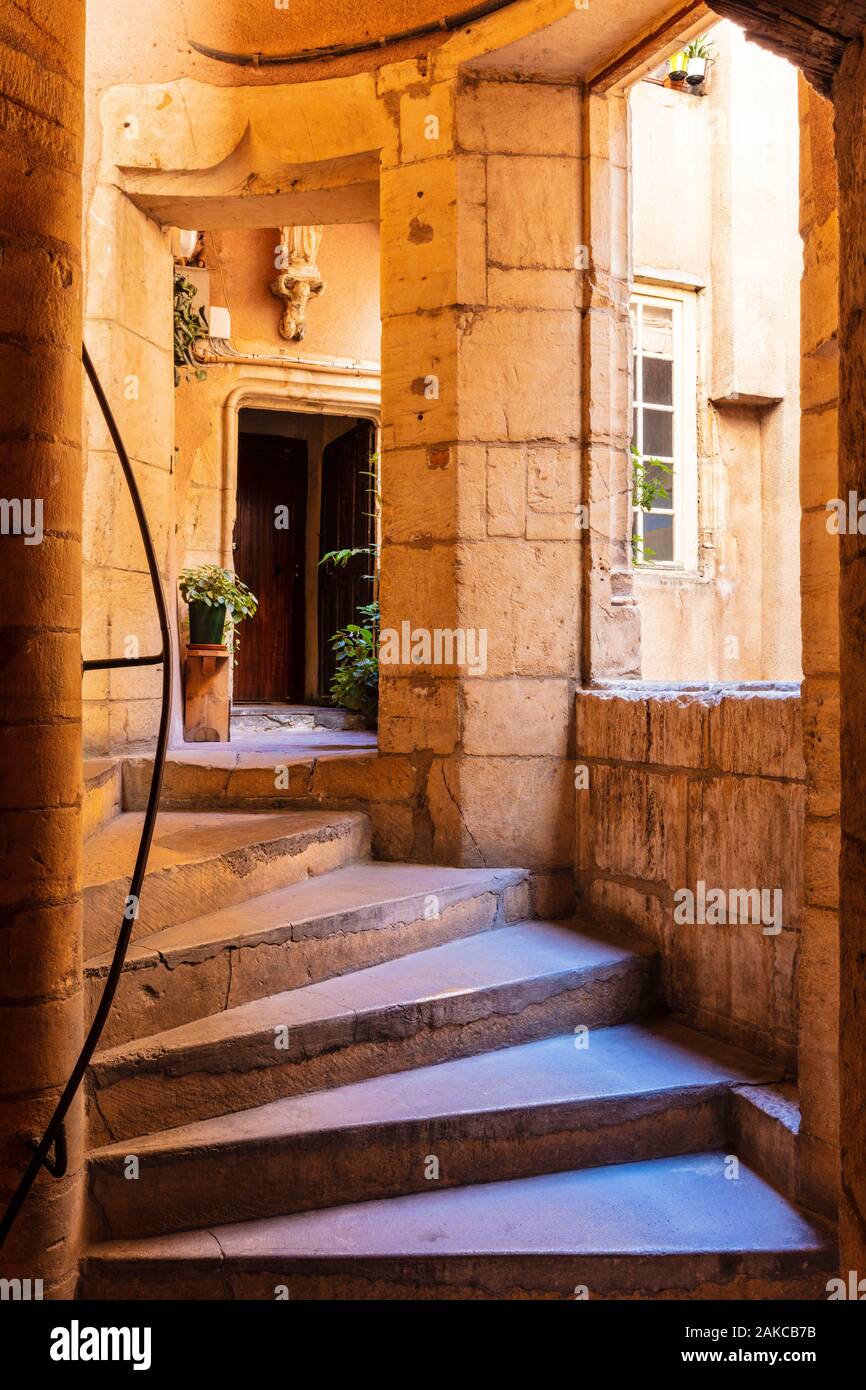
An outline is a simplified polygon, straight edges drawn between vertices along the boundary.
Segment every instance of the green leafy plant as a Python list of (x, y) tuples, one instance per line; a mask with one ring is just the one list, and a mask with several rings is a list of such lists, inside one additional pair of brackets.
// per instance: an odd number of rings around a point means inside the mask
[[(375, 722), (378, 706), (380, 609), (378, 596), (379, 580), (379, 546), (374, 542), (367, 546), (338, 549), (324, 553), (319, 563), (343, 568), (355, 557), (361, 555), (370, 556), (372, 573), (364, 577), (372, 580), (373, 594), (371, 602), (358, 607), (357, 613), (362, 622), (348, 624), (330, 638), (331, 647), (336, 656), (337, 668), (331, 681), (330, 692), (334, 704), (362, 713), (371, 723)], [(371, 468), (365, 473), (372, 481), (369, 491), (374, 503), (374, 512), (367, 513), (375, 522), (381, 500), (378, 475), (378, 454), (371, 456)]]
[(337, 659), (337, 668), (331, 682), (330, 691), (334, 703), (362, 714), (371, 722), (375, 720), (378, 707), (379, 661), (378, 652), (379, 623), (380, 619), (378, 600), (373, 600), (368, 604), (359, 606), (357, 612), (363, 623), (351, 623), (331, 637), (330, 643)]
[(180, 384), (180, 368), (194, 367), (196, 380), (203, 380), (207, 374), (194, 355), (195, 342), (208, 335), (208, 326), (204, 308), (194, 306), (196, 287), (181, 274), (176, 273), (174, 280), (174, 374), (175, 386)]
[(237, 625), (245, 618), (254, 616), (258, 606), (258, 599), (233, 572), (213, 564), (205, 564), (184, 570), (179, 574), (179, 590), (182, 598), (192, 609), (196, 604), (211, 609), (224, 607), (226, 635), (236, 656), (239, 646), (236, 633)]
[(715, 43), (706, 36), (692, 40), (685, 49), (686, 58), (700, 58), (708, 61), (712, 61), (713, 51), (715, 47)]
[[(631, 485), (632, 505), (642, 512), (651, 512), (658, 501), (668, 502), (670, 495), (669, 487), (664, 484), (674, 473), (673, 467), (655, 458), (643, 458), (638, 449), (637, 444), (633, 441), (630, 447), (632, 468)], [(656, 551), (651, 547), (646, 545), (641, 535), (634, 529), (631, 536), (632, 555), (634, 563), (648, 563), (655, 557)], [(659, 473), (668, 476), (663, 482)]]

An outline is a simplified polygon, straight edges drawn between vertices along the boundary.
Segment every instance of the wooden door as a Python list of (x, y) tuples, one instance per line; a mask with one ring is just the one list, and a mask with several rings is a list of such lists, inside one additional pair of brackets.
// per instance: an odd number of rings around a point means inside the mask
[[(375, 440), (374, 426), (364, 420), (328, 445), (323, 452), (320, 527), (320, 552), (370, 545), (375, 536), (373, 479), (369, 475)], [(319, 694), (322, 699), (330, 699), (330, 682), (336, 666), (329, 641), (331, 636), (348, 623), (358, 621), (357, 608), (372, 599), (373, 556), (363, 555), (351, 560), (345, 568), (332, 565), (321, 566), (319, 573)]]
[(307, 446), (304, 441), (243, 432), (239, 434), (237, 500), (234, 559), (236, 572), (260, 600), (257, 613), (239, 626), (240, 650), (234, 676), (234, 702), (302, 702), (304, 697), (305, 625), (304, 568), (307, 480)]

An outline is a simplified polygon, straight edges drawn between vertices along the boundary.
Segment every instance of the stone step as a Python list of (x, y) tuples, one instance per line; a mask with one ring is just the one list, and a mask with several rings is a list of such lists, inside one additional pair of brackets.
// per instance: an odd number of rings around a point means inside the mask
[[(102, 1040), (105, 1047), (158, 1033), (280, 991), (292, 989), (525, 917), (530, 909), (527, 873), (519, 869), (484, 870), (363, 862), (201, 916), (132, 943)], [(109, 953), (89, 961), (84, 969), (91, 1018), (111, 962)]]
[[(160, 805), (169, 810), (263, 810), (353, 808), (345, 802), (403, 802), (418, 786), (408, 757), (379, 757), (374, 735), (364, 731), (286, 731), (272, 738), (253, 736), (239, 737), (229, 744), (188, 745), (169, 754), (165, 765)], [(130, 755), (123, 760), (124, 805), (130, 810), (145, 809), (152, 771), (151, 755)]]
[[(422, 860), (429, 852), (429, 828), (426, 817), (417, 815), (417, 806), (426, 793), (427, 771), (408, 754), (379, 754), (374, 733), (365, 730), (281, 730), (278, 735), (239, 735), (229, 744), (189, 744), (170, 753), (165, 766), (160, 805), (167, 811), (222, 810), (358, 810), (370, 814), (375, 858), (393, 861)], [(123, 772), (124, 807), (131, 811), (145, 809), (152, 770), (152, 757), (141, 755), (124, 758)]]
[[(725, 1144), (726, 1098), (732, 1085), (767, 1080), (767, 1068), (668, 1021), (648, 1027), (636, 1024), (590, 1031), (586, 1048), (573, 1033), (300, 1096), (103, 1147), (89, 1156), (94, 1229), (104, 1237), (143, 1236), (429, 1190), (432, 1161), (437, 1164), (437, 1184), (455, 1186), (576, 1167), (676, 1154)], [(130, 1155), (139, 1161), (138, 1178), (128, 1179)]]
[(366, 729), (366, 721), (364, 716), (340, 707), (281, 703), (265, 703), (243, 704), (234, 703), (231, 712), (231, 728), (233, 740), (237, 732), (248, 733), (277, 734), (283, 729), (300, 730), (326, 729), (337, 731)]
[(701, 1153), (435, 1191), (263, 1220), (247, 1221), (142, 1240), (121, 1240), (91, 1246), (85, 1256), (80, 1294), (85, 1299), (217, 1299), (370, 1300), (643, 1298), (824, 1300), (836, 1257), (831, 1232), (808, 1219), (742, 1163), (735, 1180), (725, 1152)]
[(91, 1141), (97, 1143), (158, 1130), (267, 1103), (278, 1098), (331, 1087), (546, 1036), (582, 1024), (593, 1028), (645, 1015), (655, 998), (655, 956), (649, 949), (639, 950), (556, 923), (522, 922), (410, 954), (352, 973), (270, 996), (98, 1054), (91, 1071)]
[(121, 761), (113, 759), (85, 759), (83, 765), (82, 834), (86, 840), (120, 812), (122, 803)]
[[(360, 812), (295, 811), (278, 813), (208, 812), (161, 813), (158, 818), (132, 939), (138, 939), (210, 910), (319, 874), (368, 856), (370, 839), (369, 820)], [(123, 813), (95, 832), (86, 842), (84, 860), (84, 893), (85, 955), (91, 956), (112, 950), (119, 930), (143, 821), (143, 813)]]

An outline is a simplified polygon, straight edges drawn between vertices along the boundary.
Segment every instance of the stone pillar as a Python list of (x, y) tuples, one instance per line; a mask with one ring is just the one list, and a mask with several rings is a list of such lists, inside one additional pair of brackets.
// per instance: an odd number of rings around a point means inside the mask
[(481, 660), (444, 664), (423, 658), (382, 666), (380, 745), (385, 752), (411, 752), (425, 770), (432, 851), (440, 862), (530, 865), (543, 876), (568, 867), (571, 837), (570, 694), (579, 673), (579, 365), (574, 256), (579, 240), (579, 95), (574, 87), (460, 79), (420, 84), (417, 80), (399, 95), (400, 153), (382, 168), (383, 631), (455, 629), (465, 642), (487, 642)]
[[(84, 0), (64, 4), (39, 8), (38, 22), (26, 7), (5, 6), (2, 28), (4, 56), (0, 89), (0, 190), (4, 227), (0, 280), (0, 414), (3, 442), (0, 590), (5, 595), (0, 630), (0, 1102), (0, 1201), (4, 1208), (30, 1155), (23, 1138), (41, 1133), (81, 1043), (81, 490), (81, 196)], [(83, 1182), (82, 1107), (79, 1101), (69, 1119), (69, 1175), (60, 1182), (41, 1174), (0, 1259), (3, 1277), (42, 1280), (44, 1296), (70, 1297), (74, 1288)]]
[(802, 703), (807, 790), (804, 850), (804, 924), (799, 966), (800, 1196), (810, 1206), (833, 1212), (838, 1194), (839, 822), (839, 539), (828, 531), (827, 501), (841, 495), (837, 454), (838, 412), (838, 220), (832, 105), (799, 78), (801, 133), (801, 231), (804, 253), (804, 271), (801, 289), (801, 568), (803, 680)]
[[(866, 1270), (866, 1018), (866, 716), (866, 545), (858, 532), (840, 537), (839, 624), (841, 803), (840, 916), (840, 1028), (841, 1262), (843, 1270)], [(836, 135), (839, 187), (840, 294), (839, 425), (838, 491), (831, 494), (845, 500), (852, 491), (861, 502), (866, 498), (866, 189), (866, 129), (862, 116), (866, 95), (866, 52), (862, 38), (849, 45), (835, 81)]]

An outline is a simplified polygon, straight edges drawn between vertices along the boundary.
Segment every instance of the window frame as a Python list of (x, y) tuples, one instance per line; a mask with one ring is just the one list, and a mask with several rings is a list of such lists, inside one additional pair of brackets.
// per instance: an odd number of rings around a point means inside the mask
[(634, 558), (631, 541), (632, 529), (637, 511), (631, 497), (632, 480), (629, 468), (629, 553), (631, 569), (640, 574), (697, 574), (698, 568), (698, 311), (696, 290), (689, 288), (663, 287), (638, 279), (633, 284), (629, 300), (631, 348), (631, 408), (633, 421), (635, 408), (644, 406), (643, 399), (638, 400), (639, 386), (634, 366), (641, 361), (642, 311), (639, 317), (641, 328), (635, 337), (631, 312), (636, 305), (647, 305), (672, 310), (673, 340), (673, 380), (671, 412), (673, 416), (673, 478), (671, 511), (673, 515), (673, 558), (666, 561)]

